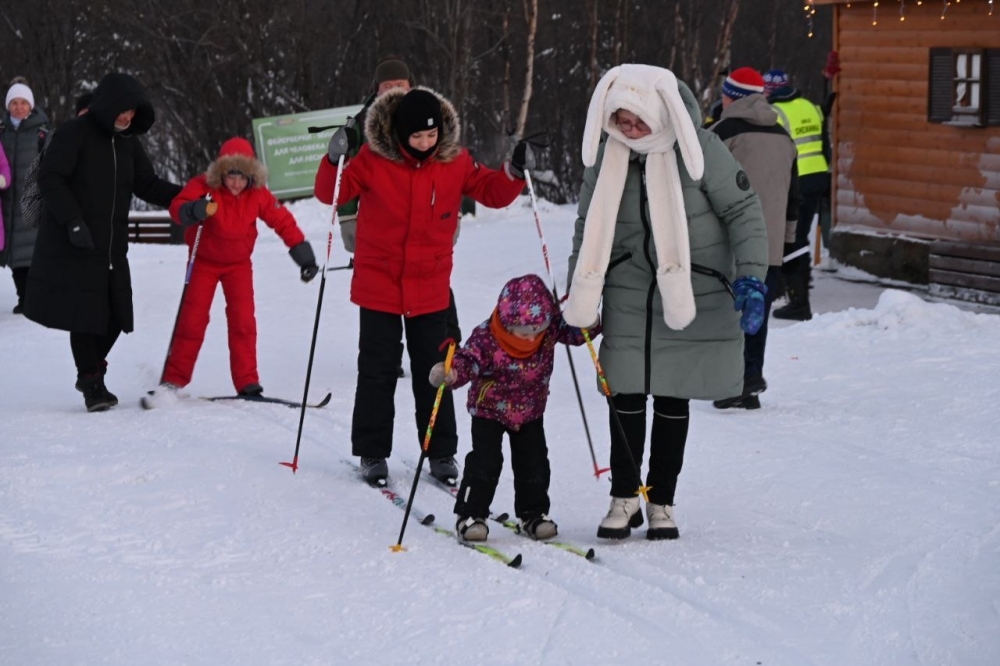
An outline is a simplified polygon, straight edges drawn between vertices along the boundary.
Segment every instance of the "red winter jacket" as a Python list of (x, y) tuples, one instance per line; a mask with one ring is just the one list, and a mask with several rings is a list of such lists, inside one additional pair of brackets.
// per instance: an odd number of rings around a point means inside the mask
[[(217, 212), (205, 220), (197, 252), (197, 258), (221, 264), (232, 264), (250, 260), (258, 234), (256, 221), (259, 217), (280, 236), (286, 246), (291, 248), (306, 240), (292, 215), (265, 186), (266, 172), (262, 164), (256, 160), (252, 147), (244, 138), (234, 138), (226, 141), (220, 150), (218, 159), (210, 165), (206, 173), (192, 178), (172, 202), (170, 206), (171, 218), (181, 224), (180, 209), (183, 204), (203, 198), (209, 193), (218, 206)], [(236, 197), (223, 184), (223, 174), (232, 169), (241, 171), (251, 179), (247, 187)], [(185, 241), (192, 248), (197, 232), (197, 224), (185, 229)]]
[[(364, 308), (412, 317), (448, 308), (453, 245), (463, 194), (484, 205), (497, 208), (509, 205), (521, 192), (526, 181), (509, 176), (507, 170), (494, 170), (481, 166), (458, 142), (458, 115), (450, 103), (438, 95), (443, 110), (437, 153), (420, 163), (400, 148), (391, 122), (394, 112), (405, 92), (396, 90), (381, 95), (369, 109), (364, 132), (369, 141), (343, 170), (338, 205), (360, 196), (351, 291), (351, 301)], [(319, 201), (331, 205), (337, 174), (337, 166), (324, 157), (317, 173), (314, 192)]]

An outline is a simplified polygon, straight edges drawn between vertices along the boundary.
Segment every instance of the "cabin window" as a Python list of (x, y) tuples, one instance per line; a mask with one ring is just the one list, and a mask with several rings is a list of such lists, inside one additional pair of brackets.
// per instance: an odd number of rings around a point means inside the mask
[(967, 48), (931, 48), (930, 55), (928, 109), (928, 121), (960, 126), (977, 127), (1000, 124), (1000, 50)]

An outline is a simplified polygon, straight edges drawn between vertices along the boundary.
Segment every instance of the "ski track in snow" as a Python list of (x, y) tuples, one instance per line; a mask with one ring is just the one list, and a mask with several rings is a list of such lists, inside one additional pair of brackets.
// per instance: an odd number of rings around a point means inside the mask
[[(823, 314), (806, 323), (772, 322), (761, 411), (719, 413), (707, 403), (694, 403), (685, 466), (676, 495), (680, 540), (648, 543), (643, 526), (621, 544), (596, 539), (596, 527), (607, 508), (607, 479), (595, 481), (564, 352), (558, 354), (546, 422), (552, 466), (552, 513), (564, 540), (597, 550), (594, 562), (536, 543), (491, 523), (490, 544), (525, 561), (514, 571), (410, 521), (401, 553), (391, 553), (404, 513), (362, 483), (348, 465), (358, 317), (347, 296), (350, 272), (329, 273), (310, 395), (334, 392), (330, 406), (306, 413), (297, 475), (277, 463), (292, 459), (300, 412), (283, 406), (176, 399), (153, 411), (140, 410), (137, 398), (157, 381), (182, 284), (184, 248), (132, 246), (137, 333), (122, 338), (112, 355), (108, 383), (122, 403), (108, 414), (86, 414), (75, 389), (66, 335), (9, 315), (13, 289), (0, 287), (0, 333), (8, 365), (0, 380), (0, 664), (447, 663), (476, 646), (481, 663), (900, 664), (1000, 664), (1000, 456), (997, 451), (1000, 318), (922, 302), (911, 294), (838, 281), (818, 272), (814, 303), (863, 301), (864, 306)], [(262, 224), (255, 261), (260, 370), (268, 395), (301, 398), (318, 285), (302, 286), (281, 242)], [(545, 271), (531, 213), (524, 197), (510, 208), (465, 219), (455, 261), (454, 285), (464, 334), (488, 316), (504, 281), (519, 274)], [(222, 296), (218, 297), (189, 396), (231, 394)], [(419, 450), (409, 376), (398, 384), (391, 472), (398, 492), (408, 491)], [(585, 348), (573, 350), (598, 461), (608, 457), (607, 413)], [(541, 214), (561, 294), (575, 211), (541, 202)], [(325, 247), (330, 210), (311, 199), (291, 206), (319, 254)], [(452, 529), (451, 496), (421, 482), (414, 505)], [(461, 462), (469, 450), (464, 389), (455, 393)], [(492, 509), (512, 512), (512, 478), (506, 468)], [(336, 238), (330, 266), (347, 262)]]

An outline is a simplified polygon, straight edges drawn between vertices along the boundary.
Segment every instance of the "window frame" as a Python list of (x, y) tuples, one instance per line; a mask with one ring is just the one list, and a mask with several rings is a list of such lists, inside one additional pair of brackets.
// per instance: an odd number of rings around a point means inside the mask
[[(928, 107), (927, 118), (929, 122), (958, 127), (976, 128), (1000, 125), (1000, 49), (973, 47), (934, 47), (929, 50)], [(979, 104), (963, 106), (959, 102), (966, 96)], [(964, 75), (960, 75), (962, 59), (966, 59)], [(978, 76), (973, 76), (975, 69), (974, 64), (978, 59)]]

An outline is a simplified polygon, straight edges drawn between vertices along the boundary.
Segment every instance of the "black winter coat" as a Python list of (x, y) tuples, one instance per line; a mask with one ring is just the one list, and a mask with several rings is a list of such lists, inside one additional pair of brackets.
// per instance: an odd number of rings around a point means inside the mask
[[(39, 227), (25, 301), (25, 316), (49, 328), (101, 335), (106, 334), (111, 314), (125, 333), (134, 329), (131, 281), (128, 259), (128, 214), (133, 194), (152, 204), (167, 207), (182, 188), (157, 176), (137, 136), (147, 132), (155, 120), (154, 111), (138, 81), (129, 75), (113, 73), (104, 77), (96, 89), (89, 113), (65, 123), (56, 130), (42, 160), (38, 180), (47, 211)], [(92, 250), (77, 248), (69, 241), (69, 229), (81, 222), (88, 227), (96, 248)], [(118, 115), (130, 109), (137, 110), (131, 125), (123, 132), (116, 132), (113, 124)]]

